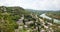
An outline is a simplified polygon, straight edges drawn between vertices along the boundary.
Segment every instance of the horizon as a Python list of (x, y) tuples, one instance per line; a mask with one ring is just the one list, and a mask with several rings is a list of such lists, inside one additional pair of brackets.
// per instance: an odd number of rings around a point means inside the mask
[[(20, 7), (26, 10), (32, 10), (43, 11), (60, 11), (60, 10), (43, 10), (31, 9), (27, 9), (22, 7)], [(21, 6), (3, 6), (6, 7), (19, 7)], [(1, 6), (0, 5), (0, 7), (1, 7)]]
[(60, 10), (60, 0), (1, 0), (0, 2), (0, 6), (17, 6), (21, 7), (25, 9), (29, 9), (40, 10)]
[[(33, 9), (29, 9), (21, 7), (21, 8), (25, 9), (26, 10), (32, 10), (43, 11), (60, 11), (60, 10), (41, 10)], [(19, 7), (21, 6), (3, 6), (6, 7)], [(1, 6), (0, 5), (0, 7), (1, 7)]]

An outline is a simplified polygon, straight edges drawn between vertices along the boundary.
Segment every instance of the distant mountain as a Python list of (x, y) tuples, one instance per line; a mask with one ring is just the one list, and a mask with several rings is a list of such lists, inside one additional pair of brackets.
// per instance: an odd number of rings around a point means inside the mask
[(37, 10), (31, 9), (27, 9), (25, 10), (29, 10), (40, 11), (60, 11), (60, 10)]

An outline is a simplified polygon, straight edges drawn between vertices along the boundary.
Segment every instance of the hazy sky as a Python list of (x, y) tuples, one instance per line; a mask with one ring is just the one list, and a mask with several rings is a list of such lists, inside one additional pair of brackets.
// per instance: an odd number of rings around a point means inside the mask
[(6, 6), (20, 6), (24, 8), (31, 9), (44, 10), (60, 10), (60, 0), (0, 0), (0, 6), (3, 6), (1, 5)]

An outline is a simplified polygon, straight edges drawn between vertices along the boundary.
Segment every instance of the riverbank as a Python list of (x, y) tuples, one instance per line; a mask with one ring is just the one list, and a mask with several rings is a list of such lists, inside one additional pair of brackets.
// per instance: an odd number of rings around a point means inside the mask
[[(42, 14), (39, 16), (47, 19), (52, 20), (52, 18), (48, 16), (44, 13), (45, 14)], [(53, 22), (59, 24), (60, 24), (60, 20), (56, 19), (53, 18)]]
[(52, 18), (54, 18), (60, 20), (60, 15), (56, 13), (57, 14), (51, 13), (46, 13), (46, 15)]

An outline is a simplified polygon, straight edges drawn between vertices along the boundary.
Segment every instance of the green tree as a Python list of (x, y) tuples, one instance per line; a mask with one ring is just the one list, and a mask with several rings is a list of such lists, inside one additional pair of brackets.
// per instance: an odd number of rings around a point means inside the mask
[(0, 31), (3, 32), (14, 32), (14, 28), (15, 29), (17, 25), (16, 22), (14, 22), (11, 18), (9, 13), (0, 13)]

